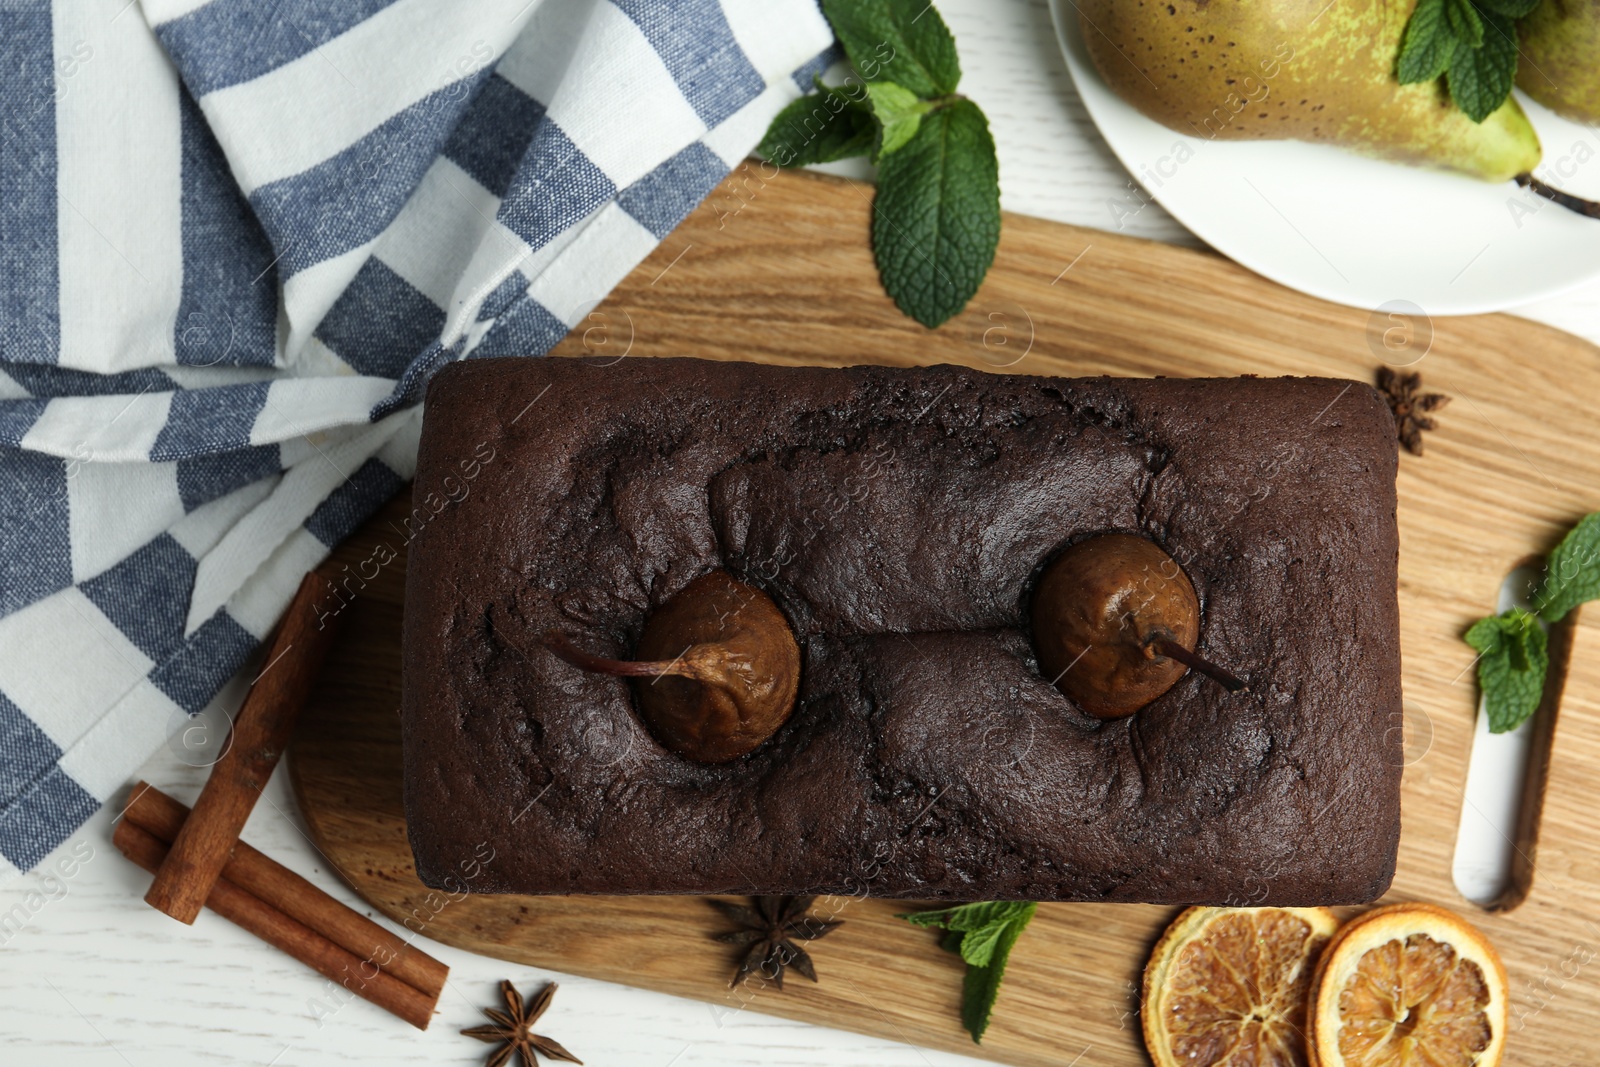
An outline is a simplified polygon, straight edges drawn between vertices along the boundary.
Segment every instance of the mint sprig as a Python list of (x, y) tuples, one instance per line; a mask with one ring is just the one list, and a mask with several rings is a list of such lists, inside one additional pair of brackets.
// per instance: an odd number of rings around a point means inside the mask
[(1477, 674), (1491, 733), (1509, 733), (1533, 715), (1542, 700), (1548, 669), (1548, 638), (1544, 624), (1557, 622), (1579, 604), (1600, 598), (1600, 513), (1593, 513), (1581, 520), (1548, 557), (1544, 573), (1531, 598), (1532, 611), (1514, 607), (1501, 614), (1480, 619), (1467, 630), (1463, 639), (1480, 653)]
[(1535, 712), (1541, 700), (1548, 666), (1547, 636), (1536, 615), (1519, 608), (1513, 608), (1502, 614), (1481, 619), (1464, 634), (1464, 640), (1480, 653), (1478, 673), (1491, 733), (1503, 733), (1514, 729)]
[(787, 106), (772, 123), (757, 150), (780, 166), (790, 167), (867, 155), (880, 167), (872, 230), (874, 251), (884, 287), (902, 311), (932, 329), (959, 313), (979, 287), (993, 260), (1000, 229), (998, 161), (987, 121), (978, 106), (954, 92), (962, 75), (953, 37), (936, 10), (922, 0), (823, 0), (822, 7), (861, 81), (851, 87), (817, 85), (817, 91)]
[(906, 914), (898, 916), (917, 926), (947, 930), (941, 947), (959, 954), (967, 965), (961, 1014), (963, 1025), (978, 1044), (988, 1026), (1011, 950), (1036, 912), (1037, 903), (1018, 901), (970, 903), (947, 909)]
[(1396, 76), (1402, 84), (1424, 83), (1444, 77), (1452, 100), (1472, 121), (1481, 123), (1508, 100), (1515, 78), (1518, 60), (1516, 20), (1529, 15), (1542, 0), (1420, 0), (1406, 24), (1396, 65)]

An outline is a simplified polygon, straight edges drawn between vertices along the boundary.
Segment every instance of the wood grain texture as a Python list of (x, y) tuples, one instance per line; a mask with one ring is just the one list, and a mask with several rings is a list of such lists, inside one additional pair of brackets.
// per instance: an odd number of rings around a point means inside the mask
[[(559, 346), (558, 354), (595, 360), (678, 354), (800, 365), (959, 363), (973, 368), (1059, 375), (1319, 374), (1371, 380), (1391, 321), (1287, 292), (1216, 256), (1009, 215), (995, 267), (970, 308), (935, 334), (900, 316), (880, 292), (866, 242), (870, 189), (801, 175), (766, 176), (751, 163), (736, 173)], [(708, 937), (720, 924), (698, 898), (457, 897), (423, 888), (414, 877), (401, 813), (397, 714), (403, 550), (399, 502), (337, 553), (324, 572), (351, 591), (347, 624), (299, 729), (290, 766), (304, 815), (319, 846), (358, 892), (407, 928), (472, 951), (708, 1000), (1022, 1064), (1068, 1063), (1141, 1064), (1135, 984), (1144, 956), (1172, 909), (1124, 905), (1047, 904), (1017, 947), (986, 1042), (976, 1049), (956, 1022), (962, 966), (927, 934), (893, 919), (903, 902), (822, 901), (849, 924), (815, 948), (821, 985), (793, 981), (783, 991), (726, 989), (732, 958)], [(1527, 900), (1510, 912), (1483, 913), (1457, 895), (1449, 875), (1477, 699), (1463, 629), (1490, 608), (1510, 567), (1549, 548), (1581, 514), (1600, 506), (1600, 428), (1587, 409), (1600, 390), (1600, 348), (1547, 328), (1499, 315), (1435, 321), (1430, 344), (1406, 348), (1429, 387), (1454, 396), (1422, 458), (1402, 456), (1399, 475), (1402, 643), (1408, 749), (1399, 872), (1389, 900), (1426, 899), (1462, 910), (1482, 926), (1505, 955), (1512, 982), (1512, 1063), (1568, 1064), (1600, 1021), (1600, 986), (1573, 978), (1600, 946), (1600, 833), (1588, 794), (1600, 772), (1600, 627), (1578, 615), (1573, 627), (1571, 667), (1554, 731), (1539, 847), (1522, 843), (1534, 873)], [(375, 545), (402, 553), (372, 576)]]

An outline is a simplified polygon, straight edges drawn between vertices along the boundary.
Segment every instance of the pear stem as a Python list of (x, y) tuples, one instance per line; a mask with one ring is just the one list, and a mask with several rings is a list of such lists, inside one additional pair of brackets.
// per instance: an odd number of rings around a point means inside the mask
[(1167, 637), (1157, 635), (1148, 642), (1148, 647), (1157, 654), (1174, 660), (1210, 678), (1231, 693), (1249, 690), (1247, 684), (1235, 675), (1212, 663)]
[(1527, 172), (1514, 178), (1517, 184), (1574, 212), (1587, 217), (1600, 219), (1600, 202), (1584, 199), (1551, 187)]
[(561, 659), (583, 670), (623, 677), (658, 677), (672, 675), (692, 678), (697, 676), (689, 659), (683, 655), (672, 661), (627, 661), (598, 656), (579, 649), (560, 631), (551, 630), (546, 632), (541, 639), (544, 645)]

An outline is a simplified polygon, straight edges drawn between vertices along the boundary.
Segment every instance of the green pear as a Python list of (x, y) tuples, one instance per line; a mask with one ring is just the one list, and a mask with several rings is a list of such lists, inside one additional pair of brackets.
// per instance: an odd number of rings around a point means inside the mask
[(1539, 139), (1522, 110), (1511, 99), (1480, 123), (1474, 123), (1452, 103), (1440, 81), (1402, 86), (1394, 74), (1401, 38), (1416, 0), (1077, 0), (1084, 42), (1098, 70), (1115, 92), (1147, 116), (1179, 132), (1207, 139), (1289, 139), (1338, 145), (1379, 158), (1452, 170), (1490, 181), (1505, 181), (1530, 172), (1541, 158)]
[(1536, 100), (1560, 114), (1584, 123), (1600, 122), (1600, 0), (1545, 0), (1519, 24), (1521, 45), (1517, 84)]

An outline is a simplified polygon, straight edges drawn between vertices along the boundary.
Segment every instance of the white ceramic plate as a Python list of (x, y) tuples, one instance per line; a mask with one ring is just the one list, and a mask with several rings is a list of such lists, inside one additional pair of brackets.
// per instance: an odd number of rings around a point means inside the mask
[[(1091, 117), (1112, 149), (1145, 191), (1202, 240), (1243, 265), (1286, 286), (1335, 302), (1366, 308), (1401, 309), (1439, 315), (1493, 312), (1563, 293), (1600, 276), (1600, 220), (1585, 218), (1526, 193), (1512, 183), (1492, 184), (1461, 176), (1372, 160), (1335, 147), (1291, 142), (1228, 142), (1183, 136), (1145, 117), (1109, 90), (1080, 41), (1078, 12), (1072, 0), (1049, 0), (1055, 26), (1071, 75)], [(1565, 120), (1522, 97), (1520, 101), (1537, 128), (1545, 153), (1539, 177), (1577, 195), (1600, 199), (1600, 135)], [(1131, 187), (1119, 210), (1138, 212), (1141, 192)]]

